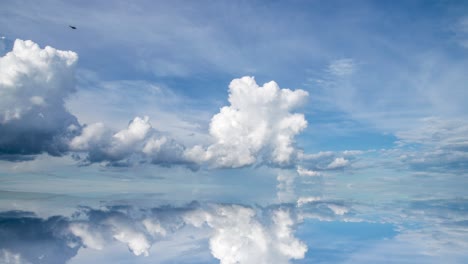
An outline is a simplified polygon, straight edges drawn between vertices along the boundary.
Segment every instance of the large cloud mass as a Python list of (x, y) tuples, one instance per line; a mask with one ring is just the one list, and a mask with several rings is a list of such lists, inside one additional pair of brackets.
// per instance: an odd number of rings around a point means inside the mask
[(74, 151), (87, 153), (86, 162), (103, 162), (112, 165), (129, 165), (135, 160), (141, 162), (147, 162), (155, 164), (169, 165), (174, 164), (185, 164), (190, 165), (190, 162), (183, 157), (184, 147), (176, 142), (172, 139), (157, 132), (152, 126), (148, 117), (135, 117), (129, 124), (127, 128), (116, 132), (109, 129), (102, 123), (91, 124), (84, 127), (80, 135), (73, 138), (69, 144), (70, 149)]
[[(284, 207), (271, 209), (253, 208), (245, 206), (229, 204), (204, 204), (193, 203), (184, 207), (134, 208), (123, 206), (109, 207), (98, 210), (86, 208), (74, 213), (71, 218), (56, 216), (45, 219), (38, 218), (33, 213), (19, 212), (8, 212), (0, 213), (0, 235), (9, 239), (0, 240), (0, 260), (21, 260), (21, 263), (65, 263), (76, 255), (81, 248), (88, 248), (92, 250), (104, 250), (115, 244), (124, 244), (130, 252), (137, 256), (147, 256), (153, 253), (152, 248), (161, 246), (159, 242), (180, 238), (178, 234), (192, 237), (191, 241), (199, 250), (208, 247), (195, 244), (208, 242), (203, 238), (208, 237), (212, 257), (220, 260), (220, 264), (253, 264), (286, 264), (292, 259), (303, 259), (308, 247), (294, 236), (294, 229), (298, 222), (293, 208)], [(153, 256), (153, 260), (159, 260), (159, 256)]]
[(52, 155), (61, 155), (69, 151), (83, 153), (87, 164), (96, 162), (116, 166), (123, 166), (144, 162), (163, 165), (182, 164), (195, 168), (195, 164), (207, 164), (212, 166), (236, 168), (258, 163), (278, 165), (291, 165), (297, 157), (294, 139), (307, 125), (304, 115), (292, 111), (303, 104), (308, 95), (307, 91), (299, 90), (281, 89), (274, 81), (258, 86), (253, 77), (243, 77), (232, 81), (229, 86), (229, 105), (221, 108), (219, 113), (212, 117), (209, 132), (213, 142), (208, 146), (196, 145), (188, 149), (167, 136), (155, 130), (150, 123), (148, 117), (135, 117), (126, 128), (115, 132), (102, 123), (80, 125), (76, 117), (67, 111), (64, 104), (68, 96), (75, 92), (75, 66), (78, 57), (74, 52), (57, 50), (48, 46), (42, 49), (32, 41), (16, 40), (12, 51), (0, 58), (0, 159), (17, 159), (45, 152)]
[(210, 247), (212, 254), (215, 258), (219, 259), (221, 264), (234, 264), (239, 263), (246, 264), (289, 263), (289, 259), (303, 259), (308, 247), (303, 243), (293, 236), (293, 230), (292, 228), (295, 223), (291, 217), (289, 211), (281, 209), (276, 210), (271, 213), (271, 218), (272, 222), (269, 226), (263, 225), (256, 217), (256, 212), (251, 208), (234, 205), (218, 205), (211, 210), (200, 210), (192, 212), (185, 217), (187, 223), (200, 227), (205, 224), (214, 230), (214, 234), (210, 237)]
[(262, 157), (263, 161), (283, 165), (290, 164), (295, 154), (294, 137), (308, 126), (303, 114), (294, 113), (290, 112), (302, 104), (309, 94), (305, 91), (301, 90), (280, 89), (278, 85), (272, 81), (259, 87), (252, 76), (232, 80), (229, 86), (229, 99), (230, 105), (222, 107), (219, 113), (212, 117), (210, 128), (210, 133), (215, 142), (207, 148), (197, 146), (186, 151), (186, 156), (193, 160), (200, 162), (211, 162), (220, 167), (240, 167), (250, 165), (257, 162), (258, 157)]
[(0, 155), (20, 155), (35, 154), (46, 152), (52, 155), (59, 155), (67, 150), (66, 140), (79, 126), (76, 118), (67, 111), (64, 106), (64, 101), (75, 89), (74, 69), (78, 58), (76, 53), (69, 51), (60, 51), (48, 46), (42, 49), (32, 41), (16, 40), (12, 51), (0, 58)]

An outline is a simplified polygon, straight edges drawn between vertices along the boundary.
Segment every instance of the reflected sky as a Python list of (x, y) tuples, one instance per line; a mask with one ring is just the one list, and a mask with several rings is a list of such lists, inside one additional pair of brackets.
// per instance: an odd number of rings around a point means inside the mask
[(468, 108), (464, 98), (468, 98), (468, 5), (459, 1), (395, 1), (388, 3), (373, 1), (253, 1), (196, 1), (137, 1), (133, 3), (122, 1), (5, 1), (0, 2), (0, 263), (73, 263), (210, 263), (233, 264), (340, 263), (468, 263), (468, 229)]

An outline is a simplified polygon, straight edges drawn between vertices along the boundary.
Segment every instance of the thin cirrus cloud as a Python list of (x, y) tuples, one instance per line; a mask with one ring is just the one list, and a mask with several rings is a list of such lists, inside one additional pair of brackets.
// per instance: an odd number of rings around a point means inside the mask
[(347, 58), (345, 59), (341, 59), (335, 60), (330, 63), (328, 67), (328, 72), (334, 75), (339, 77), (343, 77), (351, 75), (356, 71), (357, 66), (353, 59)]

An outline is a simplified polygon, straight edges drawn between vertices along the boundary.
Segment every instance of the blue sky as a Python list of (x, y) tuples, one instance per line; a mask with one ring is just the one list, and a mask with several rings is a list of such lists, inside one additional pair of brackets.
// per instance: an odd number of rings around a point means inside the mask
[(0, 235), (12, 238), (0, 242), (0, 263), (116, 263), (188, 263), (466, 263), (468, 160), (468, 5), (462, 1), (152, 1), (5, 1), (0, 6)]

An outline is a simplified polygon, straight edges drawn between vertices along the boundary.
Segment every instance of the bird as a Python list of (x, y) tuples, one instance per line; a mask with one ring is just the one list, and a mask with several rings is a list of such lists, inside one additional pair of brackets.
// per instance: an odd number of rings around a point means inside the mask
[(71, 25), (68, 26), (72, 29), (76, 29), (76, 27)]

